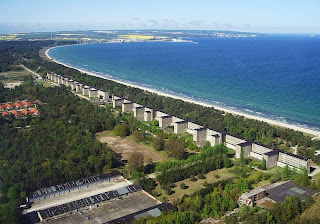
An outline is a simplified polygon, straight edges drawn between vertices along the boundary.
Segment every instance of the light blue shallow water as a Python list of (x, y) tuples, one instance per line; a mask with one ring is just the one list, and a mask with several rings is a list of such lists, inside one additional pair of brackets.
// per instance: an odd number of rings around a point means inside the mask
[(320, 38), (314, 38), (303, 36), (279, 37), (273, 36), (264, 38), (232, 39), (215, 38), (205, 39), (195, 39), (200, 44), (168, 42), (152, 42), (117, 44), (100, 44), (78, 45), (55, 48), (49, 51), (50, 56), (64, 63), (90, 71), (99, 72), (102, 76), (107, 74), (114, 78), (127, 81), (183, 96), (252, 114), (320, 129)]

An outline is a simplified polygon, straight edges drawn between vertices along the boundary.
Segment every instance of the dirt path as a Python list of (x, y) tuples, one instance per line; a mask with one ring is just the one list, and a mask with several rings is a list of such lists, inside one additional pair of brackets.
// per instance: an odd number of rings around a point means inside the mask
[(153, 162), (157, 162), (165, 159), (150, 147), (143, 145), (137, 143), (132, 140), (127, 138), (123, 139), (119, 137), (114, 136), (110, 136), (104, 137), (106, 136), (102, 137), (98, 137), (98, 140), (104, 143), (107, 143), (108, 146), (121, 155), (123, 160), (128, 160), (128, 157), (129, 159), (131, 153), (136, 152), (141, 152), (144, 156), (144, 161), (146, 165), (151, 158)]

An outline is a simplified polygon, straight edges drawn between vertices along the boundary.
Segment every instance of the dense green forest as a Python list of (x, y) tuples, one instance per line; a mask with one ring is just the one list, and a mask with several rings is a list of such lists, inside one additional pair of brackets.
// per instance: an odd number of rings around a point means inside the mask
[(8, 217), (16, 217), (9, 213), (23, 201), (27, 193), (42, 187), (58, 184), (66, 181), (101, 173), (106, 172), (113, 168), (118, 166), (118, 155), (105, 145), (95, 140), (94, 134), (99, 131), (106, 130), (112, 130), (117, 121), (109, 110), (93, 105), (89, 101), (81, 100), (66, 89), (57, 87), (51, 88), (45, 88), (40, 85), (33, 85), (32, 82), (15, 88), (12, 90), (4, 89), (0, 82), (0, 92), (2, 101), (27, 99), (32, 100), (40, 100), (44, 105), (39, 106), (40, 116), (32, 118), (7, 120), (0, 117), (0, 175), (5, 184), (2, 188), (2, 193), (0, 210), (0, 214), (5, 213), (0, 219), (0, 223), (17, 223)]
[[(310, 136), (307, 136), (300, 132), (292, 130), (272, 126), (264, 122), (249, 119), (239, 116), (235, 116), (231, 114), (223, 114), (223, 112), (213, 109), (175, 99), (161, 96), (154, 94), (135, 88), (130, 87), (111, 81), (100, 78), (84, 75), (73, 69), (45, 60), (39, 56), (38, 52), (42, 47), (57, 44), (51, 41), (38, 42), (0, 42), (0, 52), (5, 52), (1, 59), (6, 62), (4, 67), (20, 62), (35, 71), (43, 75), (47, 72), (53, 71), (57, 73), (98, 88), (106, 89), (112, 94), (127, 98), (136, 102), (156, 108), (161, 109), (179, 117), (195, 121), (217, 129), (226, 130), (231, 133), (275, 147), (280, 146), (291, 151), (290, 147), (298, 145), (299, 148), (298, 153), (314, 160), (315, 162), (320, 163), (320, 156), (315, 156), (314, 151), (320, 148), (320, 141), (312, 141)], [(6, 68), (0, 67), (0, 71)]]

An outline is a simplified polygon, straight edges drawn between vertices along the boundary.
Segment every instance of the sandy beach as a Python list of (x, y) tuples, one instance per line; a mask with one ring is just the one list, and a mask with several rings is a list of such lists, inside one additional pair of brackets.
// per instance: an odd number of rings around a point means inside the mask
[[(92, 72), (81, 69), (76, 68), (58, 61), (50, 57), (48, 53), (51, 49), (55, 48), (57, 47), (51, 47), (53, 48), (48, 48), (45, 52), (45, 56), (56, 63), (63, 65), (67, 67), (75, 69), (82, 73), (85, 73), (89, 75), (109, 80), (128, 86), (141, 89), (148, 92), (155, 93), (160, 95), (177, 99), (196, 104), (201, 105), (207, 107), (211, 107), (218, 110), (236, 115), (242, 116), (249, 119), (252, 119), (260, 121), (265, 122), (272, 125), (291, 129), (309, 134), (316, 136), (316, 138), (320, 138), (320, 131), (310, 129), (291, 124), (286, 123), (266, 118), (248, 114), (242, 112), (236, 111), (202, 102), (200, 102), (190, 99), (171, 94), (163, 92), (153, 89), (137, 85), (127, 82), (122, 81), (115, 79), (110, 78), (99, 75)], [(62, 46), (57, 46), (60, 47), (64, 47)]]

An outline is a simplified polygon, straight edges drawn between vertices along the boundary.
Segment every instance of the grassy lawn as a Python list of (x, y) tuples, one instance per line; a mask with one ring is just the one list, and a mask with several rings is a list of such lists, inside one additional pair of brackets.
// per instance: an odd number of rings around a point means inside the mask
[[(206, 182), (205, 181), (208, 183), (212, 183), (226, 179), (236, 176), (234, 174), (230, 172), (230, 168), (223, 168), (221, 169), (212, 171), (204, 175), (206, 179), (198, 179), (197, 177), (197, 181), (190, 181), (190, 178), (187, 179), (182, 181), (176, 182), (176, 187), (172, 189), (173, 191), (174, 189), (175, 193), (171, 195), (169, 195), (169, 199), (172, 203), (173, 199), (182, 198), (184, 194), (190, 195), (191, 194), (203, 188), (206, 188), (202, 185)], [(183, 183), (189, 188), (185, 189), (180, 189), (180, 184)], [(215, 177), (216, 173), (220, 177), (218, 178)]]
[(0, 80), (20, 80), (22, 81), (25, 76), (28, 76), (33, 74), (29, 72), (24, 70), (20, 70), (22, 71), (9, 71), (0, 73)]
[(53, 87), (55, 86), (51, 84), (53, 83), (47, 81), (43, 83), (43, 86), (47, 88)]

